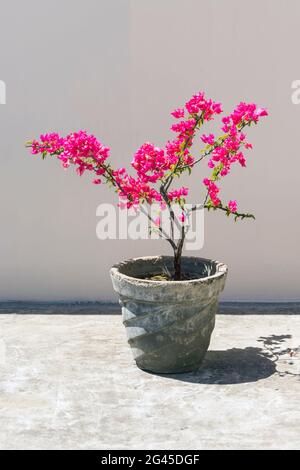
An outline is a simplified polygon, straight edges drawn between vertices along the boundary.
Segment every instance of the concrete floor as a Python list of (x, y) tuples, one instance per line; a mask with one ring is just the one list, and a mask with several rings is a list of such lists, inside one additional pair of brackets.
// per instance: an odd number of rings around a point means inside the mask
[(296, 350), (300, 344), (300, 311), (298, 306), (283, 311), (272, 307), (257, 315), (252, 307), (239, 316), (237, 307), (226, 306), (218, 317), (211, 345), (202, 369), (197, 372), (178, 376), (157, 376), (138, 370), (133, 362), (119, 314), (115, 315), (116, 307), (102, 307), (102, 315), (97, 315), (99, 307), (23, 307), (3, 304), (0, 319), (0, 449), (283, 449), (300, 449), (300, 351), (291, 357), (287, 348)]

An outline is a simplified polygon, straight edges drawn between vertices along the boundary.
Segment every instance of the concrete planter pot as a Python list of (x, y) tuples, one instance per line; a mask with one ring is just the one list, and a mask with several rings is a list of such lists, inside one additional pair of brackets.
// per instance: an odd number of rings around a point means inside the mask
[(160, 273), (165, 265), (172, 273), (173, 257), (161, 256), (159, 257), (145, 257), (128, 260), (112, 267), (111, 276), (114, 289), (119, 295), (123, 318), (128, 338), (136, 363), (139, 368), (157, 373), (180, 373), (194, 370), (198, 368), (203, 360), (209, 346), (211, 334), (215, 324), (215, 316), (218, 305), (218, 296), (224, 287), (227, 272), (227, 268), (224, 264), (211, 260), (193, 257), (183, 257), (182, 261), (183, 271), (191, 273), (198, 278), (186, 281), (162, 281), (146, 280), (142, 278)]

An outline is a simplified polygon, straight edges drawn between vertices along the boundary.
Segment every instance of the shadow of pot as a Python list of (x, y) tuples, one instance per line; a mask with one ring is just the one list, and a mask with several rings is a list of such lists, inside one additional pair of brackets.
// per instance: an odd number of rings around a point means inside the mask
[(248, 347), (243, 349), (235, 348), (224, 350), (220, 350), (208, 351), (203, 363), (203, 367), (195, 372), (177, 375), (168, 374), (163, 376), (168, 378), (190, 383), (206, 384), (227, 385), (254, 382), (267, 378), (277, 372), (275, 361), (270, 359), (269, 355), (259, 347)]

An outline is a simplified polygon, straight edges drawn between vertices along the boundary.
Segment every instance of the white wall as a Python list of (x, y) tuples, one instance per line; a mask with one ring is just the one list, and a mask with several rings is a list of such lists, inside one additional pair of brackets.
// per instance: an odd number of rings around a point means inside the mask
[[(129, 163), (136, 148), (147, 139), (161, 145), (171, 136), (169, 111), (185, 102), (195, 92), (204, 88), (214, 99), (222, 101), (227, 112), (242, 99), (254, 101), (269, 108), (270, 116), (249, 132), (255, 149), (249, 154), (247, 169), (236, 170), (224, 180), (223, 193), (229, 198), (237, 198), (241, 209), (253, 211), (258, 220), (235, 224), (221, 214), (206, 214), (205, 247), (198, 255), (217, 258), (229, 264), (230, 274), (223, 300), (299, 300), (300, 259), (299, 254), (299, 152), (297, 145), (300, 122), (300, 107), (291, 103), (291, 82), (300, 78), (298, 58), (300, 3), (295, 0), (284, 2), (277, 0), (209, 0), (90, 0), (16, 1), (0, 0), (0, 77), (7, 85), (6, 105), (0, 105), (0, 134), (1, 182), (0, 300), (62, 299), (115, 300), (108, 273), (110, 265), (123, 258), (169, 252), (164, 242), (100, 241), (96, 238), (96, 207), (102, 201), (109, 202), (115, 199), (105, 186), (92, 186), (87, 178), (79, 178), (72, 170), (64, 172), (56, 161), (43, 161), (27, 155), (22, 142), (48, 130), (56, 130), (63, 133), (82, 128), (94, 133), (112, 148), (112, 157), (117, 166)], [(199, 167), (193, 178), (193, 203), (198, 193), (203, 176)]]

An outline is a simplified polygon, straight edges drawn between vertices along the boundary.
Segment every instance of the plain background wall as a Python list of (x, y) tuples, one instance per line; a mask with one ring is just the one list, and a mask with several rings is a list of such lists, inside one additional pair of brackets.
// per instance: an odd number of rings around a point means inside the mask
[[(114, 202), (115, 196), (104, 186), (93, 186), (87, 176), (80, 179), (72, 170), (63, 171), (57, 161), (42, 161), (29, 156), (23, 145), (25, 141), (49, 130), (65, 133), (82, 128), (94, 133), (112, 149), (112, 159), (116, 165), (128, 165), (136, 148), (147, 140), (163, 145), (170, 136), (171, 110), (183, 104), (193, 93), (203, 89), (213, 98), (221, 101), (227, 113), (241, 100), (254, 101), (269, 108), (270, 116), (248, 132), (255, 149), (248, 153), (248, 169), (236, 169), (223, 182), (224, 199), (237, 198), (241, 210), (255, 212), (257, 220), (237, 224), (220, 214), (207, 214), (205, 220), (205, 247), (198, 255), (220, 259), (229, 265), (230, 272), (223, 300), (300, 300), (299, 285), (300, 270), (299, 173), (298, 139), (300, 122), (300, 107), (291, 103), (291, 82), (300, 78), (298, 55), (300, 4), (297, 0), (286, 2), (279, 0), (202, 0), (92, 0), (12, 1), (0, 0), (0, 77), (7, 85), (7, 104), (0, 106), (0, 146), (1, 168), (0, 179), (1, 234), (0, 253), (0, 300), (66, 300), (70, 299), (115, 300), (108, 273), (110, 266), (122, 258), (169, 252), (169, 246), (161, 241), (99, 241), (96, 237), (96, 207), (101, 202)], [(198, 167), (192, 178), (192, 203), (203, 191), (201, 182), (206, 169)]]

